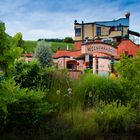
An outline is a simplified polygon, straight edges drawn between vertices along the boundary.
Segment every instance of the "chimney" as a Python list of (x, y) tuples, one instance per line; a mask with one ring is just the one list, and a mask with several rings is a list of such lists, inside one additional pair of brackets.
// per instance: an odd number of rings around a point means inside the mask
[(129, 18), (130, 16), (130, 12), (126, 12), (125, 15), (126, 18)]

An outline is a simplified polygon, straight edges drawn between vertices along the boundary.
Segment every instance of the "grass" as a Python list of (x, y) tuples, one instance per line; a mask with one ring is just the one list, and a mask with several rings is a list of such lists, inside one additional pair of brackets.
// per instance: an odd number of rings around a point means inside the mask
[[(74, 44), (72, 43), (56, 42), (48, 42), (51, 43), (53, 53), (54, 51), (55, 53), (58, 49), (62, 49), (63, 50), (67, 48), (67, 43), (69, 47), (69, 49), (73, 50)], [(34, 53), (34, 51), (37, 45), (37, 41), (24, 40), (23, 47), (25, 51), (25, 53)]]
[(59, 48), (63, 50), (67, 48), (67, 45), (68, 44), (69, 48), (69, 49), (73, 50), (74, 44), (73, 43), (69, 43), (70, 44), (67, 43), (61, 42), (50, 42), (52, 45), (52, 51), (55, 52), (59, 49)]
[(33, 53), (35, 48), (37, 44), (37, 41), (24, 40), (23, 47), (25, 51), (25, 53)]

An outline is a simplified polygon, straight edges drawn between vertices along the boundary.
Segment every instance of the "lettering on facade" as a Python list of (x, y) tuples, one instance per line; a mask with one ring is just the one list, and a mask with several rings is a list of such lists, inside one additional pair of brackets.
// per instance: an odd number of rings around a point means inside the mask
[(117, 55), (117, 49), (112, 47), (112, 46), (101, 44), (93, 44), (89, 45), (82, 46), (83, 48), (82, 49), (82, 53), (91, 53), (89, 54), (95, 53), (99, 53), (97, 52), (101, 53), (105, 53), (111, 55), (115, 55), (113, 56)]

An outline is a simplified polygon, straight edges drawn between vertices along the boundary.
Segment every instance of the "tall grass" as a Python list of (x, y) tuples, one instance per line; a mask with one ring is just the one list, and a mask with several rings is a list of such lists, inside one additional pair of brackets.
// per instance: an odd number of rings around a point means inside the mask
[(91, 139), (95, 138), (96, 139), (101, 138), (106, 135), (116, 134), (120, 134), (120, 135), (124, 133), (131, 128), (132, 128), (136, 121), (136, 111), (133, 109), (132, 109), (130, 105), (125, 106), (117, 103), (118, 102), (114, 102), (109, 104), (104, 104), (104, 102), (100, 102), (98, 107), (96, 108), (97, 109), (93, 108), (87, 111), (84, 111), (78, 107), (79, 108), (75, 108), (75, 110), (69, 111), (70, 112), (64, 114), (63, 119), (66, 122), (64, 123), (68, 123), (71, 122), (72, 126), (72, 134), (75, 138), (80, 139)]
[(47, 97), (51, 104), (56, 104), (57, 102), (58, 106), (58, 110), (61, 111), (66, 111), (70, 109), (71, 108), (72, 98), (72, 84), (73, 80), (69, 77), (67, 71), (65, 70), (61, 70), (53, 72), (52, 77), (49, 77), (52, 79), (50, 84), (48, 88), (48, 93)]
[(75, 105), (79, 104), (82, 106), (80, 107), (85, 107), (90, 102), (91, 105), (96, 106), (96, 102), (100, 101), (101, 100), (106, 102), (107, 103), (114, 101), (119, 100), (122, 102), (126, 101), (125, 100), (125, 92), (123, 92), (123, 89), (118, 80), (104, 77), (102, 77), (95, 75), (91, 74), (87, 74), (82, 76), (75, 82), (74, 91), (74, 103)]

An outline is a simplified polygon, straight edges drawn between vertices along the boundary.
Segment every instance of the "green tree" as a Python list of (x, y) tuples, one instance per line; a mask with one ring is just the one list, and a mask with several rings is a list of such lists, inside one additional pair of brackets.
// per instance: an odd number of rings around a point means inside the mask
[(65, 37), (63, 41), (66, 43), (73, 43), (74, 42), (72, 38), (73, 37)]
[(1, 51), (0, 56), (0, 68), (6, 73), (10, 72), (10, 70), (14, 63), (15, 59), (17, 59), (20, 55), (22, 51), (23, 50), (19, 47), (17, 47), (17, 43), (14, 42), (18, 42), (18, 39), (15, 39), (7, 35), (5, 31), (6, 27), (5, 29), (5, 25), (4, 23), (0, 23), (0, 53)]
[(23, 47), (23, 44), (22, 33), (18, 32), (13, 38), (13, 42), (19, 47)]
[(35, 52), (34, 57), (37, 58), (43, 67), (47, 66), (51, 66), (52, 64), (52, 56), (51, 47), (50, 43), (46, 43), (45, 41), (40, 41), (39, 43), (38, 41), (37, 48), (36, 47)]

